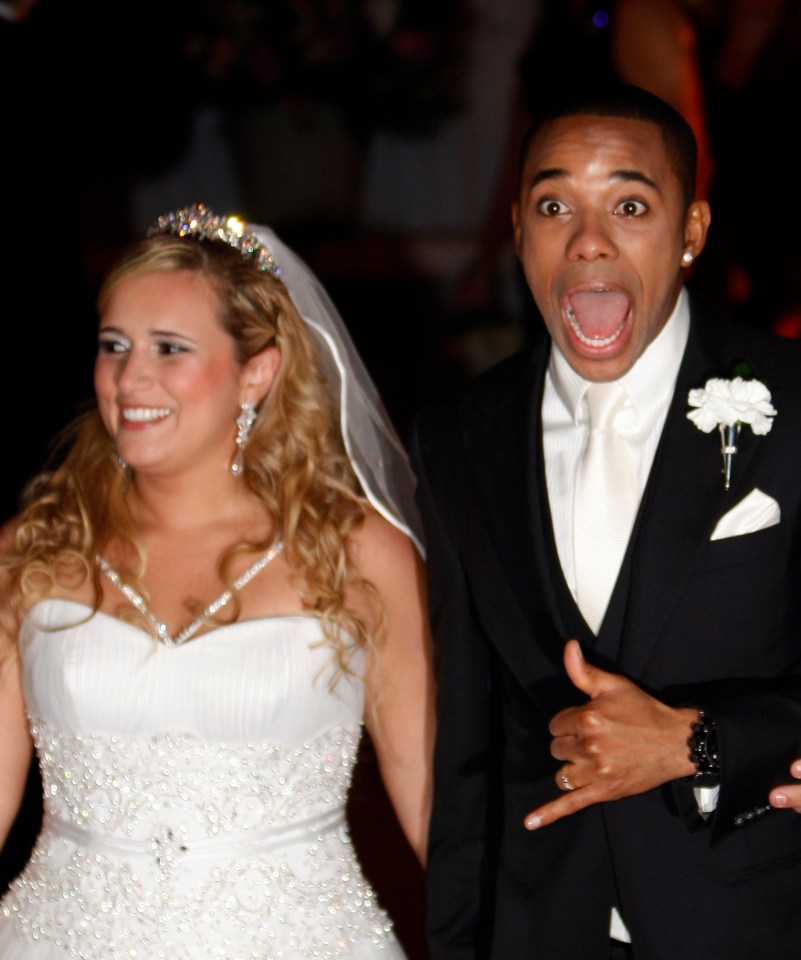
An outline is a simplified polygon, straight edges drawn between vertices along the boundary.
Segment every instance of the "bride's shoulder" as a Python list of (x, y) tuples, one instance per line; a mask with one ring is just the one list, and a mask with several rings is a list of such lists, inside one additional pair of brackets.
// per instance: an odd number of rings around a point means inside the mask
[(404, 532), (373, 509), (369, 509), (363, 521), (349, 536), (348, 552), (351, 561), (362, 576), (376, 587), (385, 601), (394, 595), (407, 596), (417, 591), (423, 568), (421, 558), (411, 538)]
[(15, 537), (19, 524), (19, 517), (13, 517), (0, 526), (0, 554), (4, 557), (14, 550)]
[(92, 593), (88, 562), (83, 560), (76, 554), (59, 563), (49, 555), (45, 544), (38, 540), (36, 531), (25, 527), (19, 515), (6, 521), (0, 528), (0, 609), (6, 612), (12, 609), (18, 620), (23, 619), (28, 609), (39, 600), (54, 596), (86, 602), (91, 602)]
[[(9, 650), (16, 648), (16, 634), (25, 612), (24, 605), (20, 606), (18, 592), (12, 589), (15, 551), (16, 532), (19, 525), (18, 518), (14, 517), (3, 524), (0, 528), (0, 661)], [(13, 602), (12, 597), (17, 597), (17, 603)]]
[(360, 559), (368, 559), (381, 565), (413, 561), (416, 551), (411, 538), (398, 527), (372, 508), (368, 508), (362, 522), (357, 525), (348, 537), (349, 555), (358, 566)]

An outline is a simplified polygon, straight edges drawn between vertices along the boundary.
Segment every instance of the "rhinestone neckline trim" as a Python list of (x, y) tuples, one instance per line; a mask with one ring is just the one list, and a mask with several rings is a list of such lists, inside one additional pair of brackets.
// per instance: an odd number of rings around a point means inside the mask
[[(167, 647), (179, 646), (191, 639), (204, 624), (208, 618), (215, 614), (230, 601), (233, 595), (231, 590), (226, 590), (203, 610), (200, 616), (185, 627), (174, 637), (170, 636), (166, 623), (159, 620), (148, 608), (143, 597), (125, 583), (117, 572), (103, 557), (98, 554), (96, 560), (102, 571), (113, 585), (126, 597), (133, 606), (147, 617), (155, 628), (159, 640)], [(278, 541), (233, 583), (237, 590), (242, 588), (272, 561), (283, 550), (283, 543)]]

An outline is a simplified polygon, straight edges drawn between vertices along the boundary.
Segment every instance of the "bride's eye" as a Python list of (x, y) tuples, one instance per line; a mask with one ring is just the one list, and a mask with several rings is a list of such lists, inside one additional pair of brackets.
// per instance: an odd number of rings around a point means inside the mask
[(156, 350), (159, 355), (166, 356), (174, 356), (183, 353), (189, 352), (187, 346), (171, 341), (159, 341), (156, 345)]
[(130, 342), (124, 338), (112, 336), (101, 336), (98, 341), (98, 353), (108, 355), (120, 354), (130, 350), (131, 346)]

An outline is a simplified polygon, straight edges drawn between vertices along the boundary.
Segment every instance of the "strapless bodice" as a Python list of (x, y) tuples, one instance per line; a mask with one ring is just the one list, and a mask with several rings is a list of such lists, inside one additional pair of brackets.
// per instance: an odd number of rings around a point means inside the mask
[(331, 655), (316, 618), (299, 616), (245, 621), (212, 630), (181, 646), (166, 647), (137, 628), (102, 613), (90, 617), (82, 604), (53, 599), (35, 604), (21, 634), (24, 687), (44, 783), (44, 825), (31, 860), (3, 902), (4, 924), (14, 924), (20, 943), (45, 944), (86, 960), (227, 958), (340, 957), (401, 956), (389, 924), (359, 866), (345, 821), (345, 806), (362, 729), (363, 687), (357, 677), (343, 678), (331, 688)]

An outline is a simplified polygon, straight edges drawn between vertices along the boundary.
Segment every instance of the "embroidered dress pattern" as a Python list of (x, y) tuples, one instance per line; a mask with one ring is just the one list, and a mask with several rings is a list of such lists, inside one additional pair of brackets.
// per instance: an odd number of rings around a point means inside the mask
[[(132, 943), (140, 944), (150, 956), (190, 960), (200, 957), (336, 957), (347, 955), (350, 942), (363, 939), (380, 946), (391, 928), (358, 867), (344, 822), (344, 804), (361, 730), (338, 728), (293, 751), (265, 744), (232, 745), (203, 743), (190, 736), (170, 735), (127, 741), (101, 736), (65, 736), (46, 723), (37, 720), (33, 726), (48, 802), (44, 828), (31, 861), (3, 906), (5, 916), (16, 915), (22, 938), (63, 945), (72, 957), (130, 960)], [(203, 933), (205, 950), (186, 934), (193, 929)], [(232, 934), (248, 948), (231, 953)], [(197, 863), (204, 868), (199, 883)]]
[(20, 644), (25, 694), (44, 788), (44, 823), (31, 858), (0, 903), (0, 954), (14, 960), (74, 958), (81, 960), (268, 960), (335, 960), (404, 960), (391, 924), (361, 868), (346, 822), (346, 804), (363, 729), (363, 654), (353, 656), (355, 673), (331, 687), (332, 653), (315, 616), (277, 616), (225, 624), (174, 645), (156, 641), (142, 629), (69, 600), (50, 598), (35, 604), (24, 622)]

